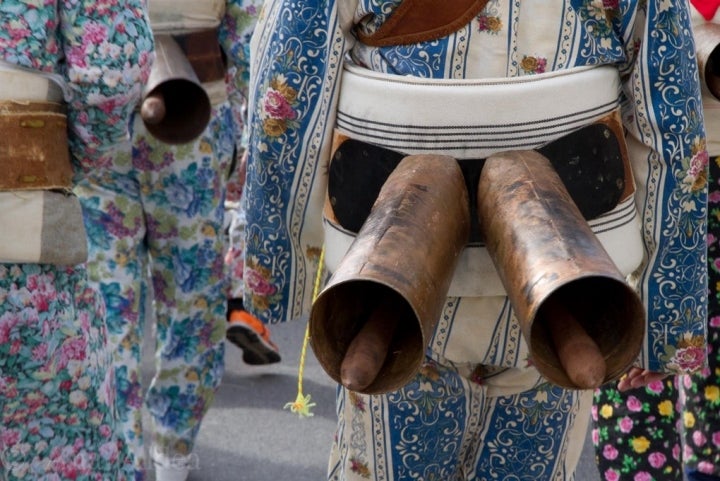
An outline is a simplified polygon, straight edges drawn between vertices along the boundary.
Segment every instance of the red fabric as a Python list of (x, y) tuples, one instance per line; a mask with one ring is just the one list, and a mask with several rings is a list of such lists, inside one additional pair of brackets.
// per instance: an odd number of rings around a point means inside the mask
[(717, 11), (720, 6), (720, 0), (691, 0), (691, 3), (704, 18), (709, 21), (709, 20), (713, 19)]

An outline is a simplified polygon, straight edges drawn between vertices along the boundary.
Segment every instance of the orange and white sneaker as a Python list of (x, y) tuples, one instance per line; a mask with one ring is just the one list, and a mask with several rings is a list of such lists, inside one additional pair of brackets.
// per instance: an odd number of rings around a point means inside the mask
[(270, 331), (260, 320), (246, 311), (236, 309), (231, 311), (228, 317), (228, 326), (226, 332), (226, 336), (229, 341), (238, 347), (243, 350), (243, 361), (248, 364), (253, 365), (260, 365), (276, 363), (281, 361), (278, 347), (270, 340)]

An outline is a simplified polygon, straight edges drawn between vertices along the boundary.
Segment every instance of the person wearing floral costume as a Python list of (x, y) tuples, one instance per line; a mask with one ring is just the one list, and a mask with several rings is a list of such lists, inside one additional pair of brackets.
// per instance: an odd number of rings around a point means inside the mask
[[(635, 194), (589, 225), (644, 301), (647, 329), (638, 368), (670, 373), (698, 370), (702, 364), (706, 309), (705, 237), (707, 157), (700, 105), (700, 89), (687, 5), (670, 1), (532, 0), (522, 1), (490, 0), (481, 11), (428, 39), (407, 35), (402, 44), (374, 37), (405, 3), (397, 0), (313, 1), (267, 0), (251, 44), (251, 68), (245, 281), (245, 308), (269, 323), (293, 320), (308, 313), (318, 270), (334, 271), (354, 236), (323, 210), (333, 148), (344, 139), (400, 153), (441, 153), (464, 159), (483, 159), (500, 150), (536, 148), (619, 108), (634, 178)], [(396, 391), (368, 396), (339, 387), (337, 401), (338, 426), (330, 457), (328, 480), (473, 479), (532, 480), (572, 480), (589, 421), (592, 390), (567, 390), (546, 381), (528, 359), (528, 349), (504, 291), (480, 245), (468, 245), (463, 252), (441, 316), (427, 346), (425, 363), (412, 381)], [(650, 382), (642, 370), (632, 380)]]
[[(192, 450), (203, 418), (211, 405), (224, 370), (227, 287), (224, 259), (226, 247), (223, 229), (225, 187), (234, 148), (238, 142), (239, 133), (227, 95), (227, 72), (202, 84), (212, 103), (210, 122), (199, 137), (187, 143), (172, 146), (153, 136), (137, 113), (131, 123), (132, 138), (125, 148), (85, 173), (76, 190), (83, 203), (90, 242), (89, 274), (102, 293), (108, 308), (108, 327), (118, 385), (120, 431), (130, 447), (137, 479), (144, 479), (151, 468), (155, 470), (155, 480), (185, 480), (190, 470), (202, 467)], [(153, 0), (148, 6), (154, 34), (180, 35), (215, 31), (217, 53), (221, 48), (232, 67), (244, 63), (242, 46), (254, 21), (257, 1), (167, 1)], [(147, 302), (152, 302), (155, 340), (156, 371), (145, 394), (140, 366)], [(143, 438), (143, 406), (151, 419), (152, 443), (145, 446)], [(152, 465), (146, 463), (146, 449), (150, 450)]]
[[(720, 91), (716, 74), (713, 89), (703, 88), (703, 106), (707, 136), (707, 149), (710, 156), (709, 166), (708, 257), (708, 285), (709, 289), (708, 310), (708, 366), (698, 374), (679, 377), (680, 403), (682, 409), (683, 463), (688, 481), (720, 481), (720, 274), (720, 170)], [(691, 0), (694, 12), (694, 26), (714, 24), (717, 45), (720, 45), (720, 2), (716, 0)], [(706, 88), (710, 83), (707, 76), (711, 73), (706, 71)]]
[[(592, 438), (601, 477), (604, 481), (629, 480), (666, 481), (679, 480), (704, 481), (720, 479), (720, 472), (717, 467), (718, 455), (714, 424), (717, 399), (713, 397), (718, 381), (714, 374), (717, 360), (713, 353), (717, 350), (718, 340), (716, 321), (718, 312), (716, 250), (715, 244), (719, 234), (717, 216), (713, 215), (713, 206), (716, 202), (718, 181), (720, 172), (716, 157), (720, 154), (720, 104), (703, 82), (702, 94), (704, 121), (707, 135), (706, 148), (709, 156), (708, 181), (708, 284), (709, 288), (707, 337), (708, 365), (696, 374), (657, 379), (644, 387), (636, 387), (625, 379), (617, 385), (609, 384), (596, 392), (592, 414), (593, 424)], [(693, 27), (712, 20), (720, 3), (719, 1), (691, 0)]]
[[(100, 294), (89, 284), (85, 265), (1, 262), (0, 268), (0, 480), (134, 480), (126, 443), (116, 435), (115, 411), (118, 404), (105, 323), (105, 308)], [(65, 104), (71, 163), (76, 171), (91, 170), (107, 161), (128, 135), (128, 120), (151, 70), (153, 41), (144, 0), (90, 1), (54, 1), (34, 2), (6, 0), (0, 3), (0, 92), (4, 102), (35, 100)], [(43, 99), (37, 96), (41, 87), (45, 93)], [(12, 151), (3, 146), (4, 155)]]

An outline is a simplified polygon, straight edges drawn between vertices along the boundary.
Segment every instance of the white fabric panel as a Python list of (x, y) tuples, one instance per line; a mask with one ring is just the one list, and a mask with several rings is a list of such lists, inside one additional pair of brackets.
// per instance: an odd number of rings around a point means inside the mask
[(44, 76), (31, 73), (0, 63), (0, 100), (41, 101), (62, 102), (63, 98), (63, 94), (61, 88), (53, 81)]
[[(353, 138), (409, 154), (440, 152), (459, 158), (485, 158), (494, 153), (510, 149), (536, 148), (603, 117), (618, 106), (620, 82), (617, 72), (613, 67), (581, 68), (523, 77), (488, 79), (430, 79), (390, 75), (371, 71), (347, 64), (342, 79), (343, 88), (339, 100), (337, 125), (339, 130)], [(588, 91), (594, 92), (594, 96), (587, 96)]]
[(0, 262), (4, 263), (15, 262), (38, 262), (41, 256), (43, 209), (44, 191), (25, 191), (23, 192), (0, 192)]

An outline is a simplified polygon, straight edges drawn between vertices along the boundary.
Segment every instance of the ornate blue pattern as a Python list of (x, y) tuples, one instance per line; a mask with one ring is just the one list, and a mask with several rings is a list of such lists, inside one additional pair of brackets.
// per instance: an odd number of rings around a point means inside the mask
[(400, 390), (384, 396), (367, 396), (340, 389), (338, 396), (339, 429), (333, 451), (330, 473), (331, 481), (356, 481), (361, 479), (439, 481), (468, 479), (529, 481), (570, 479), (563, 461), (569, 442), (581, 442), (585, 435), (591, 392), (568, 391), (547, 384), (513, 395), (489, 397), (481, 385), (468, 380), (456, 369), (428, 361), (414, 380)]
[(482, 461), (477, 468), (477, 475), (483, 475), (489, 479), (506, 480), (525, 480), (550, 479), (555, 466), (554, 457), (563, 444), (564, 429), (558, 427), (568, 422), (568, 416), (574, 416), (576, 397), (571, 392), (545, 384), (536, 391), (531, 391), (510, 397), (498, 398), (489, 426), (483, 437), (492, 440), (484, 444), (481, 456)]
[(400, 391), (389, 395), (388, 415), (395, 479), (414, 479), (441, 480), (454, 479), (457, 468), (457, 458), (461, 445), (467, 413), (464, 389), (459, 379), (449, 375), (444, 377), (432, 364)]

